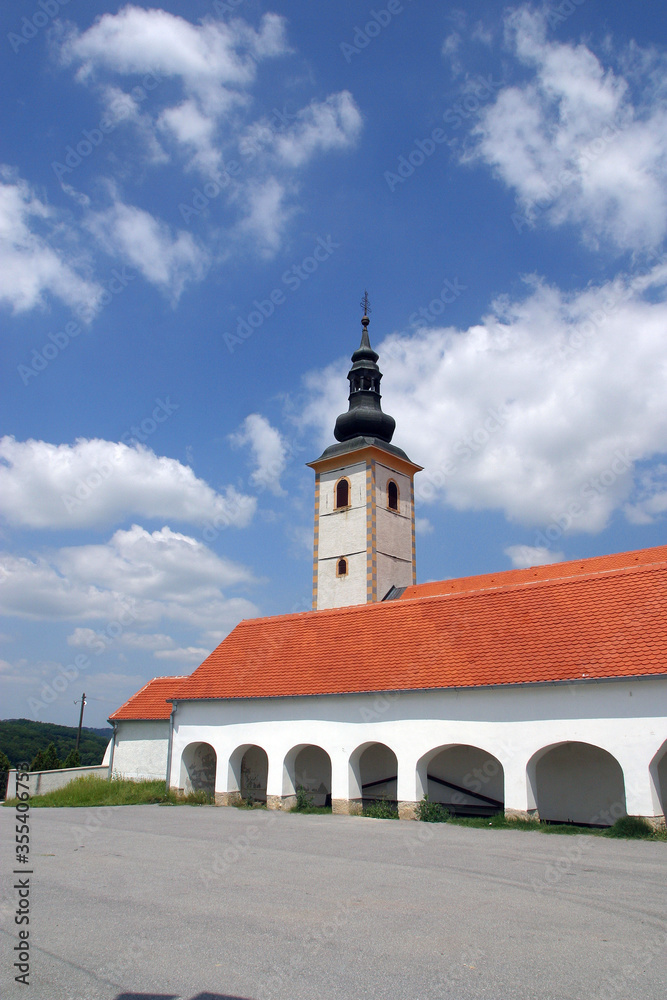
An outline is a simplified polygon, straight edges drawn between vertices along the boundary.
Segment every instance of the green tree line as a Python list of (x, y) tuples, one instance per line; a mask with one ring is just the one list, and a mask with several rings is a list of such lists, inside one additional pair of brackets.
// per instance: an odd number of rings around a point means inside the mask
[[(75, 749), (77, 728), (23, 719), (0, 720), (0, 751), (8, 760), (12, 768), (24, 762), (31, 766), (31, 770), (54, 769), (64, 766), (79, 766), (72, 763), (70, 755)], [(83, 728), (78, 751), (80, 766), (100, 765), (113, 730), (94, 730)], [(6, 766), (0, 761), (0, 772)]]

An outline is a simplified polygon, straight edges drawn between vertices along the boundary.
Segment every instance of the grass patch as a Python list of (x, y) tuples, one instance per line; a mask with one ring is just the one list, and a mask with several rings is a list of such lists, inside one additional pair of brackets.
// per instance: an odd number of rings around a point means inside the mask
[(266, 801), (256, 800), (251, 797), (238, 800), (233, 802), (233, 807), (240, 809), (266, 809), (267, 807)]
[(451, 817), (451, 811), (440, 803), (430, 801), (427, 794), (418, 804), (416, 810), (416, 819), (423, 822), (447, 822)]
[(386, 799), (378, 799), (363, 805), (362, 815), (369, 818), (386, 819), (398, 819), (398, 809), (396, 804)]
[(302, 807), (296, 806), (289, 810), (293, 813), (296, 813), (312, 815), (332, 815), (332, 806), (317, 806), (312, 804)]
[(521, 830), (537, 832), (548, 835), (583, 835), (609, 837), (620, 839), (641, 839), (667, 842), (667, 830), (656, 829), (639, 817), (623, 817), (616, 821), (611, 827), (603, 829), (571, 824), (559, 824), (519, 818), (511, 820), (500, 813), (490, 818), (464, 818), (450, 817), (449, 822), (455, 825), (474, 828)]
[[(64, 807), (87, 807), (146, 804), (163, 804), (178, 805), (182, 804), (199, 805), (209, 804), (213, 801), (211, 796), (201, 791), (182, 796), (172, 790), (166, 791), (163, 779), (135, 781), (115, 778), (111, 781), (96, 775), (89, 775), (74, 780), (62, 788), (30, 798), (30, 806), (35, 808)], [(6, 806), (16, 805), (17, 799), (5, 801)]]
[(617, 819), (613, 825), (603, 831), (601, 835), (610, 838), (658, 840), (667, 841), (667, 831), (654, 829), (650, 824), (640, 817), (632, 816), (627, 816)]

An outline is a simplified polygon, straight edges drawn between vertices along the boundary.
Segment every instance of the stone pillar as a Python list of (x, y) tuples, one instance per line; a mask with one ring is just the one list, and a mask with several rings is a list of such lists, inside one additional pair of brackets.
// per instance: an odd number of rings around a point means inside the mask
[(239, 790), (223, 792), (215, 792), (215, 806), (231, 806), (238, 805), (242, 800), (241, 794)]
[(398, 815), (400, 820), (416, 820), (416, 807), (421, 798), (421, 783), (418, 779), (417, 770), (417, 762), (411, 755), (399, 754), (397, 762), (398, 766), (397, 783)]
[(332, 798), (332, 813), (340, 815), (362, 815), (362, 803), (361, 799)]
[(398, 814), (400, 820), (417, 820), (417, 810), (418, 802), (414, 801), (408, 801), (398, 800)]
[(517, 751), (511, 756), (502, 761), (504, 773), (504, 791), (505, 815), (509, 818), (538, 819), (537, 806), (534, 795), (534, 791), (527, 772), (527, 758), (521, 753)]
[(273, 794), (267, 794), (267, 799), (266, 803), (267, 809), (276, 810), (280, 810), (282, 807), (282, 796)]

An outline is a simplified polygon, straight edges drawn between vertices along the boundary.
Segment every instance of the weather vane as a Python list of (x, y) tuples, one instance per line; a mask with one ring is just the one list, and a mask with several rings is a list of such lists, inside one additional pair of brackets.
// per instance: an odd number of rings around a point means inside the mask
[(365, 316), (368, 316), (371, 310), (367, 290), (365, 290), (363, 298), (360, 303), (360, 306), (363, 308)]

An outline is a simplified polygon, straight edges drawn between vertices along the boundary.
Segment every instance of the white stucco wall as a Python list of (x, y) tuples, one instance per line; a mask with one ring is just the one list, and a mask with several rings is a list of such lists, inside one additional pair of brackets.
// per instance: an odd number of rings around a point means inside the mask
[[(339, 468), (320, 474), (320, 505), (318, 551), (318, 580), (317, 609), (322, 609), (362, 603), (366, 602), (367, 542), (366, 503), (366, 461), (348, 465), (342, 464)], [(335, 510), (335, 485), (343, 475), (350, 481), (350, 508)], [(341, 557), (348, 558), (348, 574), (344, 577), (336, 577), (336, 562)]]
[[(570, 741), (590, 743), (612, 753), (623, 770), (627, 813), (654, 817), (663, 813), (659, 789), (648, 768), (667, 738), (667, 679), (641, 680), (398, 693), (393, 695), (359, 695), (179, 703), (175, 717), (171, 783), (177, 788), (182, 751), (190, 742), (203, 740), (215, 747), (217, 758), (216, 792), (228, 792), (236, 788), (228, 762), (235, 749), (243, 744), (258, 744), (268, 753), (268, 795), (285, 795), (285, 757), (295, 745), (316, 745), (328, 752), (332, 767), (332, 798), (344, 800), (358, 797), (358, 775), (351, 763), (356, 750), (366, 743), (384, 743), (398, 756), (398, 800), (418, 802), (427, 790), (427, 763), (436, 749), (454, 745), (474, 746), (498, 760), (503, 768), (505, 809), (523, 811), (536, 809), (535, 761), (546, 748)], [(489, 794), (494, 798), (499, 786), (495, 776)], [(657, 775), (666, 773), (664, 763), (654, 769)]]
[[(95, 765), (34, 772), (29, 773), (27, 780), (23, 776), (19, 791), (24, 792), (26, 783), (28, 787), (28, 792), (31, 797), (36, 795), (45, 794), (63, 787), (78, 778), (93, 775), (105, 778), (108, 776), (108, 765)], [(14, 798), (17, 794), (17, 772), (15, 768), (8, 772), (8, 780), (6, 798)]]
[(165, 779), (166, 775), (169, 729), (169, 721), (137, 720), (126, 720), (117, 723), (117, 732), (113, 758), (113, 775), (135, 779)]
[[(414, 578), (413, 569), (412, 530), (413, 506), (411, 500), (411, 478), (387, 465), (377, 462), (376, 467), (376, 514), (377, 536), (377, 590), (378, 600), (382, 599), (393, 585), (399, 587), (412, 585)], [(397, 484), (399, 491), (398, 511), (388, 510), (387, 497), (387, 481), (392, 478)]]

